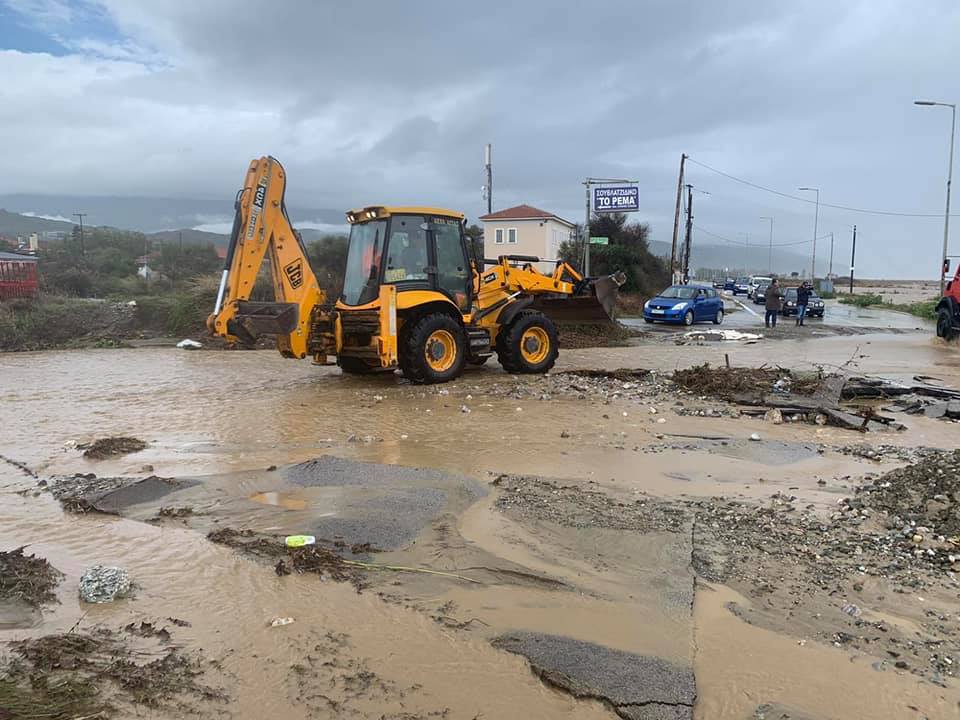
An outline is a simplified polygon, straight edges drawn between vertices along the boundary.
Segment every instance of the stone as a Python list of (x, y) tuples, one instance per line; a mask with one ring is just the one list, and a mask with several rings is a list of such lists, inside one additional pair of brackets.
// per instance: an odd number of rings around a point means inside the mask
[(111, 602), (117, 598), (127, 595), (131, 589), (131, 583), (128, 572), (124, 569), (119, 567), (96, 565), (85, 571), (81, 577), (79, 585), (79, 592), (81, 597), (85, 602), (97, 604)]

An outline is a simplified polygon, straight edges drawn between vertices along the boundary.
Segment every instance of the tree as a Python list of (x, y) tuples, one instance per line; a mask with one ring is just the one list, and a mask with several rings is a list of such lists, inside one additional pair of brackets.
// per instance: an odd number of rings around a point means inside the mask
[(471, 258), (484, 258), (483, 228), (475, 224), (465, 227), (464, 232), (468, 248), (468, 253)]
[(325, 293), (329, 301), (334, 301), (341, 295), (346, 267), (348, 244), (348, 236), (341, 234), (323, 235), (320, 239), (310, 242), (307, 246), (307, 253), (310, 264), (321, 288)]
[[(621, 269), (628, 279), (621, 290), (649, 295), (658, 291), (669, 281), (669, 273), (665, 263), (651, 254), (649, 248), (650, 225), (646, 223), (627, 223), (627, 214), (621, 213), (593, 214), (590, 223), (590, 237), (608, 237), (608, 245), (592, 245), (590, 251), (592, 276), (606, 275)], [(577, 239), (563, 243), (560, 249), (561, 258), (579, 269), (582, 263), (583, 251), (581, 235), (577, 227)]]

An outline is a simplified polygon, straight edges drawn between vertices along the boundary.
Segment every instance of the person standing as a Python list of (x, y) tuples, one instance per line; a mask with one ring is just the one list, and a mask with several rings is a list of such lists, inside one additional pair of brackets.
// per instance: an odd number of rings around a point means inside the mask
[(776, 327), (778, 316), (781, 310), (781, 306), (783, 294), (776, 278), (774, 278), (766, 290), (764, 298), (765, 300), (765, 327)]
[(797, 289), (797, 311), (796, 326), (803, 326), (809, 300), (812, 290), (812, 288), (808, 282), (803, 281)]

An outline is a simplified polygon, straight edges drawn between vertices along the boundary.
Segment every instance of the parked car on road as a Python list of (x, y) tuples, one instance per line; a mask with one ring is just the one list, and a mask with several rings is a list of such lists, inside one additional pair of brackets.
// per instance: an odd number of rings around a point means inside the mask
[(723, 288), (725, 291), (734, 292), (736, 287), (736, 282), (737, 282), (735, 278), (727, 277), (724, 282)]
[(772, 282), (772, 278), (767, 276), (751, 276), (749, 280), (749, 284), (748, 297), (752, 298), (758, 287), (768, 285)]
[(734, 295), (743, 294), (749, 294), (750, 290), (750, 277), (742, 277), (737, 279), (734, 285), (733, 292)]
[(672, 285), (645, 303), (643, 313), (644, 319), (648, 324), (657, 321), (685, 324), (689, 326), (696, 322), (712, 322), (716, 324), (722, 323), (724, 314), (723, 301), (717, 289), (690, 285)]
[[(797, 312), (796, 304), (797, 298), (797, 288), (787, 288), (784, 293), (784, 300), (781, 313), (784, 316), (795, 315)], [(807, 317), (824, 317), (824, 302), (813, 290), (808, 301)]]
[(765, 284), (757, 287), (753, 292), (753, 300), (754, 304), (765, 304), (765, 295), (769, 285)]

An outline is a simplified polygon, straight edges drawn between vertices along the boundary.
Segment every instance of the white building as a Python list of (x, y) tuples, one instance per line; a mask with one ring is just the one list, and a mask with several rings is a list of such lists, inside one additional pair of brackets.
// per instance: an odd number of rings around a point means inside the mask
[[(494, 259), (501, 255), (525, 255), (538, 257), (542, 260), (557, 260), (561, 243), (572, 239), (575, 228), (574, 224), (552, 213), (524, 204), (481, 216), (484, 230), (484, 257)], [(552, 263), (540, 265), (543, 270), (552, 269)]]

